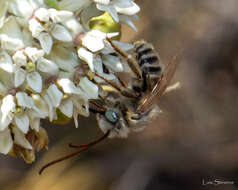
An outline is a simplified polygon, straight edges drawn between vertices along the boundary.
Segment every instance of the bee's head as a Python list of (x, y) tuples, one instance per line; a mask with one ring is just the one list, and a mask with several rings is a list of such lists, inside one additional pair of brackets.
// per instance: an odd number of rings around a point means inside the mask
[(99, 113), (97, 114), (97, 118), (98, 124), (101, 130), (105, 133), (109, 130), (111, 131), (109, 135), (110, 138), (115, 137), (127, 137), (128, 133), (129, 133), (129, 129), (119, 109), (115, 108), (109, 108), (103, 113)]

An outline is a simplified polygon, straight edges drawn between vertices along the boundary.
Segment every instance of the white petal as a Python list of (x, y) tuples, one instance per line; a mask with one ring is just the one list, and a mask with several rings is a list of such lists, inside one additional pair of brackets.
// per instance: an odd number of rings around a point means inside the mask
[(51, 50), (53, 45), (53, 41), (51, 37), (48, 33), (44, 32), (41, 32), (39, 36), (38, 37), (38, 41), (39, 39), (42, 49), (47, 53), (45, 54), (49, 54)]
[(24, 92), (17, 92), (16, 95), (18, 105), (24, 108), (24, 107), (29, 108), (35, 109), (33, 108), (35, 107), (33, 99)]
[(89, 37), (85, 37), (82, 41), (82, 45), (88, 49), (93, 52), (96, 52), (102, 50), (104, 48), (104, 44), (102, 40), (95, 38), (91, 36), (87, 36)]
[(2, 96), (7, 93), (8, 89), (7, 90), (7, 85), (6, 87), (2, 81), (0, 81), (0, 95)]
[(86, 77), (82, 77), (84, 78), (80, 79), (80, 82), (78, 86), (82, 88), (84, 92), (85, 91), (87, 93), (88, 97), (88, 99), (97, 99), (98, 97), (98, 86), (92, 82)]
[(89, 66), (90, 70), (94, 72), (93, 59), (93, 54), (85, 49), (86, 48), (79, 48), (78, 50), (78, 54), (79, 58), (86, 62)]
[(4, 69), (3, 70), (8, 72), (11, 73), (13, 72), (13, 65), (12, 60), (9, 54), (4, 51), (2, 52), (0, 52), (0, 69)]
[(13, 13), (13, 15), (16, 15), (20, 17), (24, 17), (26, 19), (30, 18), (30, 15), (31, 17), (34, 10), (34, 8), (30, 5), (28, 0), (20, 0), (22, 1), (16, 0), (11, 0), (13, 1), (9, 1), (9, 8), (11, 13)]
[(40, 126), (40, 118), (30, 118), (30, 124), (31, 128), (37, 132), (39, 132)]
[(119, 32), (115, 32), (111, 33), (107, 33), (107, 37), (110, 38), (111, 38), (115, 37), (119, 35)]
[(57, 64), (56, 64), (52, 61), (44, 58), (40, 58), (37, 62), (37, 69), (43, 72), (52, 74), (53, 75), (57, 74), (59, 69)]
[(111, 16), (116, 22), (119, 22), (119, 18), (116, 10), (114, 7), (114, 6), (109, 5), (105, 5), (97, 4), (97, 7), (99, 10), (108, 12)]
[(15, 87), (19, 87), (25, 80), (26, 72), (24, 69), (17, 67), (15, 68), (14, 81)]
[(69, 10), (75, 12), (73, 11), (79, 10), (85, 7), (87, 7), (87, 5), (91, 3), (91, 0), (85, 0), (81, 1), (77, 0), (63, 0), (59, 2), (59, 5), (60, 9)]
[(15, 64), (19, 66), (19, 67), (22, 66), (26, 66), (27, 62), (27, 58), (24, 54), (24, 51), (22, 50), (20, 50), (16, 52), (12, 57), (13, 60)]
[(103, 55), (103, 63), (110, 69), (115, 72), (122, 72), (123, 70), (123, 66), (119, 58), (115, 56), (109, 55)]
[(133, 6), (133, 2), (130, 0), (114, 0), (113, 3), (114, 6), (116, 7), (125, 8), (132, 7)]
[(30, 5), (33, 9), (34, 10), (38, 9), (40, 7), (44, 7), (45, 5), (45, 1), (43, 0), (26, 0), (28, 1)]
[[(96, 56), (94, 60), (94, 65), (96, 73), (97, 73), (101, 76), (108, 80), (115, 80), (116, 78), (116, 76), (112, 73), (107, 74), (103, 72), (103, 70), (102, 61), (100, 56)], [(104, 83), (105, 81), (101, 78), (94, 75), (93, 78), (97, 83)]]
[(48, 113), (48, 108), (46, 103), (42, 97), (39, 95), (37, 94), (33, 94), (31, 95), (34, 101), (35, 105), (38, 109), (40, 111), (40, 117), (38, 114), (38, 117), (44, 118), (47, 117)]
[(66, 78), (61, 78), (63, 79), (59, 79), (57, 82), (59, 86), (61, 86), (64, 92), (70, 94), (83, 94), (82, 90), (81, 89), (76, 87), (72, 81)]
[(73, 101), (74, 109), (74, 114), (72, 115), (77, 116), (79, 114), (85, 116), (85, 117), (89, 117), (89, 110), (88, 99), (82, 99), (81, 97), (77, 96), (72, 96), (71, 99)]
[(14, 135), (14, 142), (19, 145), (23, 147), (23, 148), (30, 149), (31, 151), (32, 147), (30, 143), (29, 143), (25, 137), (24, 133), (22, 133), (15, 125), (12, 129), (12, 131)]
[(24, 114), (20, 116), (15, 116), (15, 123), (18, 128), (25, 134), (28, 132), (29, 128), (29, 119), (26, 114)]
[(23, 48), (24, 45), (23, 42), (18, 39), (14, 38), (11, 38), (5, 34), (0, 34), (1, 48), (7, 50), (15, 51), (19, 49)]
[(126, 24), (134, 30), (137, 31), (137, 28), (135, 26), (132, 21), (133, 20), (137, 19), (137, 16), (135, 15), (131, 16), (125, 15), (119, 15), (119, 18), (120, 22), (125, 23)]
[(68, 30), (63, 26), (58, 24), (56, 24), (52, 30), (51, 33), (55, 39), (59, 40), (60, 41), (68, 42), (72, 41), (72, 37)]
[(5, 129), (4, 131), (0, 131), (0, 153), (5, 154), (7, 154), (11, 149), (13, 145), (13, 142), (10, 131), (9, 129)]
[(72, 35), (73, 38), (75, 38), (77, 34), (78, 34), (84, 30), (81, 24), (77, 21), (75, 17), (73, 17), (65, 21), (63, 22), (65, 23), (62, 23), (69, 31)]
[(43, 26), (34, 18), (33, 18), (29, 20), (29, 29), (32, 33), (32, 36), (35, 37), (35, 38), (39, 36), (39, 34), (45, 30)]
[(140, 7), (136, 4), (133, 2), (132, 1), (133, 5), (133, 6), (126, 8), (124, 8), (116, 7), (116, 11), (119, 13), (127, 15), (132, 15), (136, 14), (140, 11)]
[(101, 74), (103, 73), (103, 69), (102, 60), (100, 55), (96, 55), (94, 58), (93, 62), (96, 73)]
[(121, 49), (125, 51), (128, 51), (134, 48), (134, 45), (130, 43), (127, 43), (119, 41), (113, 40), (114, 45), (115, 44)]
[(26, 48), (27, 47), (32, 47), (33, 45), (33, 43), (35, 43), (32, 35), (28, 30), (27, 28), (23, 28), (22, 32), (23, 42)]
[(7, 0), (4, 0), (0, 2), (0, 29), (3, 25), (5, 20), (8, 7), (7, 5), (8, 5), (6, 1)]
[(50, 98), (48, 94), (47, 93), (43, 95), (43, 97), (45, 101), (48, 106), (48, 116), (50, 121), (52, 122), (54, 118), (54, 114), (55, 114), (53, 109), (53, 105)]
[(40, 58), (44, 56), (44, 51), (42, 50), (40, 50), (36, 48), (27, 47), (26, 49), (25, 47), (25, 52), (29, 59), (34, 63)]
[(72, 117), (73, 113), (73, 104), (71, 100), (69, 99), (62, 101), (61, 105), (59, 107), (60, 111), (65, 115), (70, 118)]
[(61, 10), (63, 11), (57, 11), (56, 9), (50, 8), (52, 9), (49, 9), (50, 14), (50, 18), (52, 19), (54, 23), (60, 23), (65, 21), (73, 16), (73, 12), (69, 11), (65, 11)]
[(40, 93), (42, 89), (42, 80), (41, 75), (37, 72), (31, 72), (33, 73), (28, 73), (27, 76), (27, 82), (28, 84), (35, 92)]
[(91, 31), (85, 35), (82, 39), (82, 45), (88, 49), (93, 52), (96, 52), (104, 48), (103, 38), (104, 39), (106, 38), (106, 34), (98, 31), (97, 33), (92, 32), (97, 30), (92, 30), (94, 31)]
[(74, 123), (76, 128), (78, 128), (78, 112), (76, 111), (73, 112)]
[(16, 51), (19, 49), (23, 48), (24, 46), (21, 29), (17, 22), (15, 17), (11, 16), (10, 16), (4, 24), (4, 25), (0, 30), (0, 34), (1, 46), (2, 48), (7, 50)]
[(8, 120), (8, 118), (6, 117), (10, 116), (10, 113), (15, 111), (15, 109), (16, 105), (14, 101), (14, 97), (12, 95), (8, 95), (6, 96), (2, 99), (2, 103), (1, 108), (2, 116), (1, 120), (3, 124), (6, 121), (4, 120)]
[(52, 104), (54, 107), (58, 107), (59, 106), (61, 101), (63, 97), (63, 93), (59, 90), (55, 84), (53, 84), (47, 89), (47, 93), (50, 99)]
[(98, 30), (92, 30), (86, 33), (88, 34), (85, 35), (88, 35), (102, 40), (106, 38), (107, 35), (105, 35), (107, 34)]
[(8, 127), (12, 121), (14, 117), (14, 114), (10, 112), (3, 121), (2, 117), (2, 113), (0, 113), (1, 117), (0, 118), (0, 131), (2, 131)]
[(40, 20), (40, 21), (47, 22), (49, 21), (50, 13), (47, 9), (43, 8), (40, 8), (36, 10), (34, 14), (34, 16)]
[(71, 50), (61, 46), (57, 45), (55, 46), (54, 46), (51, 54), (52, 58), (52, 59), (60, 68), (61, 69), (65, 71), (70, 72), (74, 71), (76, 65), (77, 67), (79, 60), (77, 54), (72, 51)]
[(110, 0), (92, 0), (96, 3), (107, 5), (110, 3)]

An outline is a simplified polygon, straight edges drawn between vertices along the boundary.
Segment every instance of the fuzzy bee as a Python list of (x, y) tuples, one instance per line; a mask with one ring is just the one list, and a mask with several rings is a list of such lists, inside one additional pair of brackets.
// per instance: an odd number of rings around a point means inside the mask
[(98, 125), (105, 134), (109, 131), (108, 137), (127, 137), (130, 131), (142, 131), (160, 112), (159, 107), (154, 102), (158, 100), (166, 90), (175, 72), (177, 64), (175, 61), (176, 55), (173, 59), (170, 64), (165, 67), (161, 62), (158, 54), (152, 45), (144, 41), (139, 41), (134, 43), (134, 56), (123, 51), (109, 39), (107, 39), (118, 53), (125, 58), (135, 76), (132, 80), (130, 86), (126, 86), (118, 76), (121, 85), (108, 81), (102, 77), (108, 84), (120, 92), (120, 96), (107, 97), (104, 101), (104, 106), (101, 106), (92, 101), (98, 110), (97, 116)]
[(152, 45), (144, 41), (139, 41), (134, 43), (134, 50), (132, 54), (129, 54), (121, 49), (108, 38), (108, 41), (115, 50), (128, 64), (134, 74), (130, 83), (128, 86), (118, 75), (117, 77), (120, 84), (108, 80), (96, 73), (94, 74), (104, 80), (106, 84), (116, 90), (116, 92), (109, 95), (98, 100), (90, 100), (90, 111), (96, 113), (98, 124), (100, 128), (104, 133), (104, 135), (98, 139), (90, 143), (81, 145), (76, 145), (70, 144), (69, 146), (73, 148), (77, 148), (78, 150), (59, 159), (53, 161), (42, 167), (39, 173), (41, 174), (44, 169), (54, 164), (69, 158), (82, 152), (88, 149), (92, 146), (100, 142), (108, 137), (127, 137), (130, 131), (142, 131), (160, 112), (159, 107), (154, 103), (159, 100), (166, 90), (175, 72), (177, 66), (176, 55), (167, 66), (162, 65), (158, 54)]

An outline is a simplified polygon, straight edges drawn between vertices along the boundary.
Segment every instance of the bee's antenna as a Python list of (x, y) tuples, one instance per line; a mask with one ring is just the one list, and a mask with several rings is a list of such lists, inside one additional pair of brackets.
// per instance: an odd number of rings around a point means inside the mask
[(69, 147), (74, 148), (83, 148), (92, 146), (102, 141), (106, 138), (108, 137), (110, 130), (108, 130), (107, 133), (106, 133), (101, 137), (96, 140), (91, 142), (87, 144), (75, 145), (71, 143), (69, 143)]
[(82, 146), (78, 145), (80, 146), (74, 145), (76, 146), (72, 145), (72, 147), (78, 146), (76, 147), (78, 148), (82, 148), (78, 150), (65, 156), (50, 162), (42, 167), (39, 171), (39, 175), (41, 175), (44, 170), (50, 166), (54, 165), (55, 164), (70, 158), (82, 152), (87, 150), (88, 149), (92, 146), (98, 143), (106, 138), (107, 138), (110, 133), (110, 130), (108, 130), (107, 133), (106, 133), (101, 137), (95, 141), (88, 144), (80, 145)]

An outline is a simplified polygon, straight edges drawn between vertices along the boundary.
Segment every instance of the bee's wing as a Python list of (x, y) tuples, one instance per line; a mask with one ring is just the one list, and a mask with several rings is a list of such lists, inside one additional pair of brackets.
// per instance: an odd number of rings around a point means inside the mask
[(146, 110), (153, 104), (155, 100), (159, 100), (161, 96), (162, 96), (170, 82), (175, 72), (178, 62), (176, 62), (177, 58), (178, 55), (175, 55), (172, 59), (171, 61), (166, 67), (163, 74), (162, 75), (159, 80), (154, 87), (151, 92), (144, 97), (140, 102), (138, 107), (137, 108), (136, 112), (138, 113), (142, 113)]

